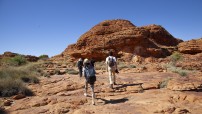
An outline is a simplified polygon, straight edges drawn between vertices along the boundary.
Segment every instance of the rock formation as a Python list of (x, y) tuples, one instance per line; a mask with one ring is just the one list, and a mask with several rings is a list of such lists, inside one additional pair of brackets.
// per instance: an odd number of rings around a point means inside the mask
[(61, 55), (65, 56), (69, 55), (74, 58), (84, 57), (83, 58), (89, 57), (87, 58), (92, 57), (97, 60), (104, 60), (107, 55), (108, 55), (108, 51), (111, 50), (115, 52), (114, 54), (118, 57), (123, 57), (127, 55), (128, 60), (131, 60), (133, 56), (137, 55), (145, 57), (165, 57), (171, 54), (171, 53), (177, 44), (182, 41), (173, 37), (171, 34), (162, 27), (158, 25), (150, 25), (146, 26), (138, 27), (132, 24), (130, 21), (126, 20), (122, 20), (118, 19), (120, 20), (107, 20), (100, 23), (96, 25), (88, 31), (85, 34), (81, 35), (76, 44), (72, 44), (67, 47)]
[(34, 56), (30, 55), (24, 55), (20, 54), (7, 51), (5, 52), (3, 53), (5, 54), (0, 55), (0, 59), (5, 58), (10, 58), (14, 57), (18, 55), (20, 55), (24, 57), (25, 57), (26, 60), (30, 62), (34, 62), (38, 61), (39, 57)]
[(186, 42), (179, 43), (178, 48), (178, 50), (182, 53), (188, 54), (192, 54), (201, 53), (202, 51), (202, 38), (198, 39), (194, 39), (189, 41), (184, 41)]
[(19, 54), (15, 53), (12, 52), (7, 51), (5, 51), (7, 52), (3, 52), (5, 53), (1, 55), (2, 59), (4, 57), (14, 57)]

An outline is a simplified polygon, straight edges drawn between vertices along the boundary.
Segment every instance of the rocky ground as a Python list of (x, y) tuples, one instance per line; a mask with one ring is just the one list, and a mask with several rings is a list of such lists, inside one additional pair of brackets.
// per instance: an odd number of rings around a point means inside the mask
[(164, 114), (171, 114), (169, 113), (178, 114), (202, 114), (202, 94), (201, 90), (202, 82), (202, 75), (200, 74), (183, 77), (178, 74), (174, 73), (165, 72), (165, 73), (154, 72), (132, 73), (121, 73), (117, 75), (117, 85), (114, 86), (114, 89), (110, 89), (109, 86), (108, 76), (106, 72), (97, 71), (97, 80), (95, 86), (96, 100), (96, 104), (94, 105), (91, 104), (91, 99), (90, 88), (89, 91), (89, 96), (87, 97), (84, 96), (84, 77), (81, 78), (77, 75), (54, 75), (49, 78), (43, 77), (40, 78), (40, 84), (31, 84), (28, 86), (36, 95), (29, 97), (23, 97), (20, 99), (14, 100), (18, 98), (0, 98), (0, 100), (6, 103), (6, 101), (12, 104), (9, 106), (4, 106), (7, 112), (11, 114), (39, 114), (43, 113), (48, 114), (63, 114), (67, 113), (72, 114), (135, 114), (151, 114), (155, 113)]

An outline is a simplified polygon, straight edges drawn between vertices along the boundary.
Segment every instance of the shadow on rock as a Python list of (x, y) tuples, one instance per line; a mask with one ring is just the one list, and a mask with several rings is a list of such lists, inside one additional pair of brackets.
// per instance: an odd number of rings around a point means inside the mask
[(117, 89), (124, 88), (128, 86), (135, 86), (140, 85), (141, 87), (143, 83), (134, 83), (130, 84), (117, 84), (121, 86), (115, 87), (115, 89)]
[(117, 99), (112, 99), (108, 100), (100, 98), (98, 98), (105, 102), (105, 104), (112, 104), (123, 103), (127, 101), (129, 100), (127, 98)]

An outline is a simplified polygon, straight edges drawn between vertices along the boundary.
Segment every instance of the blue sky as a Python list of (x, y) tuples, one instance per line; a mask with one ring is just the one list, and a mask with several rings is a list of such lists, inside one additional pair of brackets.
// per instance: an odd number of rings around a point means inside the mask
[(134, 25), (139, 26), (143, 26), (151, 24), (155, 24), (163, 26), (167, 30), (171, 33), (174, 37), (179, 38), (185, 41), (188, 40), (202, 37), (202, 0), (0, 0), (0, 54), (2, 54), (6, 51), (10, 51), (18, 53), (38, 56), (44, 54), (51, 56), (53, 56), (61, 53), (69, 44), (76, 43), (79, 37), (90, 29), (97, 24), (105, 20), (118, 19), (125, 19), (131, 21)]

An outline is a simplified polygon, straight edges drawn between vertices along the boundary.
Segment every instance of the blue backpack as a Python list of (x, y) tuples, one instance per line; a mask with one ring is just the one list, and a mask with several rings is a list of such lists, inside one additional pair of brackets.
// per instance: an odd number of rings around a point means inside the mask
[(94, 67), (90, 64), (88, 65), (86, 65), (84, 71), (84, 75), (88, 83), (93, 84), (94, 84), (94, 83), (96, 80), (96, 73)]

